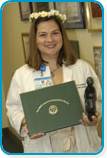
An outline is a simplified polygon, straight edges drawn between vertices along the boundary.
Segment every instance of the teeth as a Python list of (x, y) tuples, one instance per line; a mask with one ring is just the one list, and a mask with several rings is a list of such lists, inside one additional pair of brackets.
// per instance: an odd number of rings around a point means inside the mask
[(53, 46), (49, 46), (48, 48), (55, 48)]
[(54, 48), (56, 46), (51, 45), (53, 46), (46, 46), (49, 48)]

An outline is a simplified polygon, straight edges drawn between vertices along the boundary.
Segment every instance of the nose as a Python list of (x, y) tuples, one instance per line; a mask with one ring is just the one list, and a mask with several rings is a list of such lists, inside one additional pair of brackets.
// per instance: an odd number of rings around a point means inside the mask
[(53, 38), (51, 34), (47, 35), (46, 39), (48, 42), (52, 42), (53, 40)]

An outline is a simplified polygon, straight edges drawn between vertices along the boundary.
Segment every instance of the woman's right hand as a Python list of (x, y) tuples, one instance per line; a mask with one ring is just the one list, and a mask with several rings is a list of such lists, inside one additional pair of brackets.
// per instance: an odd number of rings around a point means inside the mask
[[(23, 132), (29, 135), (29, 133), (26, 121), (24, 120), (26, 119), (23, 119), (21, 127), (21, 131), (23, 128)], [(31, 136), (28, 136), (32, 139), (36, 139), (41, 137), (45, 135), (44, 133), (40, 132), (38, 133), (36, 133)]]

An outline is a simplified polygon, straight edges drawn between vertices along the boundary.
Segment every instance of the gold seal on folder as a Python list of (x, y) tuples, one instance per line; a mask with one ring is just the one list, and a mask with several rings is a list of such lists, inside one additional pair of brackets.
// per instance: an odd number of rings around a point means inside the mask
[(54, 115), (57, 113), (58, 113), (58, 107), (55, 105), (51, 105), (49, 108), (49, 114)]

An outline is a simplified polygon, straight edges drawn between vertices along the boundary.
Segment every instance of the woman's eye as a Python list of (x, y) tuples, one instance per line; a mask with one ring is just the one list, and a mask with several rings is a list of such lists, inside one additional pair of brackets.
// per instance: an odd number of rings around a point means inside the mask
[(61, 33), (59, 32), (53, 32), (54, 35), (59, 35)]
[(39, 36), (41, 37), (45, 37), (47, 35), (45, 34), (40, 34)]

